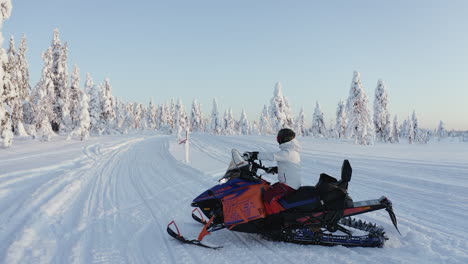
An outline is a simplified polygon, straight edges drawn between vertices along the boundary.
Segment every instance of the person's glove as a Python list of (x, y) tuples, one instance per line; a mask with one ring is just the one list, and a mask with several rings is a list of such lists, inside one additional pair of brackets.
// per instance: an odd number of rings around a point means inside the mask
[(244, 152), (242, 156), (244, 160), (248, 161), (251, 160), (256, 160), (257, 158), (258, 152)]
[(277, 174), (278, 172), (278, 167), (277, 166), (273, 167), (267, 168), (266, 173)]

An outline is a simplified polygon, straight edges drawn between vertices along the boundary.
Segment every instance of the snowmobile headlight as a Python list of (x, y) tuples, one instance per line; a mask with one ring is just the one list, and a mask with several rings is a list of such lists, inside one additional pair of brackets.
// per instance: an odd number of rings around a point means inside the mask
[(223, 178), (219, 180), (219, 183), (222, 184), (226, 183), (228, 180), (228, 178)]

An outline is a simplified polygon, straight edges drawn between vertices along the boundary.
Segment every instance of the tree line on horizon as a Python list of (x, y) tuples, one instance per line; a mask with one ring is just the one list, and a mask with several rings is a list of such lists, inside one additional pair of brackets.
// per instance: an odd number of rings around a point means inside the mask
[[(302, 107), (298, 116), (294, 119), (288, 99), (284, 96), (281, 83), (276, 83), (269, 107), (265, 104), (258, 120), (250, 122), (246, 113), (243, 109), (239, 120), (235, 119), (231, 108), (227, 109), (222, 117), (218, 110), (218, 102), (214, 98), (210, 117), (203, 115), (201, 105), (194, 99), (189, 114), (180, 99), (156, 105), (151, 101), (146, 105), (134, 102), (123, 102), (112, 95), (112, 86), (109, 79), (105, 79), (103, 83), (96, 85), (88, 72), (82, 89), (79, 68), (75, 65), (70, 73), (68, 69), (68, 43), (61, 43), (59, 29), (54, 29), (52, 43), (42, 55), (44, 64), (39, 82), (32, 88), (30, 84), (28, 63), (26, 58), (27, 46), (26, 37), (23, 36), (17, 52), (13, 35), (10, 39), (8, 50), (0, 49), (0, 58), (2, 66), (0, 70), (0, 138), (2, 147), (8, 147), (12, 145), (14, 137), (24, 137), (47, 141), (57, 135), (84, 140), (91, 136), (114, 134), (125, 134), (132, 130), (153, 130), (168, 134), (174, 134), (180, 138), (184, 136), (186, 131), (211, 133), (217, 135), (257, 135), (274, 134), (282, 128), (289, 127), (296, 131), (298, 136), (310, 136), (326, 138), (352, 139), (358, 144), (370, 145), (375, 141), (396, 143), (403, 139), (411, 143), (426, 143), (434, 134), (440, 138), (448, 135), (442, 120), (436, 131), (420, 128), (415, 111), (400, 126), (396, 114), (391, 123), (388, 108), (388, 96), (384, 82), (379, 80), (375, 91), (373, 116), (369, 110), (369, 100), (362, 86), (359, 72), (354, 72), (347, 102), (340, 101), (337, 107), (335, 124), (326, 128), (323, 111), (317, 101), (311, 126), (307, 126), (305, 113)], [(11, 0), (0, 0), (2, 8), (0, 26), (11, 14)], [(0, 46), (3, 46), (3, 38), (0, 30)]]

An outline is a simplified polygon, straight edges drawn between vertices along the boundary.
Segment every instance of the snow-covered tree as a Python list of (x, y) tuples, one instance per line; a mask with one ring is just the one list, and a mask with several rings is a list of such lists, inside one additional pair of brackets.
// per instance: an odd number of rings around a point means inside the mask
[(223, 126), (222, 125), (221, 120), (219, 116), (219, 114), (217, 101), (214, 97), (213, 101), (213, 105), (211, 115), (211, 121), (210, 125), (211, 131), (213, 134), (221, 134)]
[(294, 123), (291, 114), (291, 110), (286, 98), (283, 95), (282, 88), (282, 84), (278, 81), (275, 86), (273, 97), (270, 102), (270, 106), (269, 111), (271, 119), (272, 127), (274, 131), (278, 131), (285, 127), (294, 127)]
[(185, 138), (185, 133), (188, 129), (187, 118), (186, 111), (181, 99), (180, 98), (175, 106), (174, 125), (176, 135), (178, 139)]
[(150, 100), (148, 107), (148, 116), (147, 114), (148, 120), (147, 118), (148, 128), (151, 129), (156, 129), (157, 127), (157, 115), (158, 111), (157, 110), (157, 106)]
[(399, 141), (400, 135), (400, 131), (399, 127), (398, 118), (396, 114), (394, 117), (392, 131), (391, 138), (391, 142), (394, 143), (398, 143)]
[(223, 119), (223, 134), (228, 135), (232, 135), (236, 134), (235, 122), (232, 110), (231, 108), (230, 108), (226, 110)]
[(112, 87), (110, 83), (110, 80), (106, 78), (104, 82), (101, 86), (99, 97), (100, 99), (100, 127), (103, 132), (107, 134), (111, 133), (112, 129), (114, 129), (115, 122), (114, 99), (112, 95)]
[(362, 86), (360, 75), (357, 71), (355, 71), (351, 85), (349, 95), (347, 102), (346, 110), (347, 116), (347, 137), (354, 138), (356, 143), (366, 145), (373, 144), (373, 128), (371, 120), (371, 116), (368, 107), (368, 98)]
[(42, 76), (39, 82), (36, 86), (35, 90), (32, 96), (32, 101), (35, 110), (34, 113), (35, 134), (33, 136), (41, 140), (46, 141), (50, 140), (54, 133), (51, 124), (51, 120), (53, 120), (55, 116), (53, 109), (56, 96), (54, 88), (52, 66), (53, 64), (52, 49), (50, 48), (43, 54), (44, 66), (42, 73)]
[(267, 107), (265, 104), (264, 107), (260, 116), (259, 125), (259, 131), (261, 135), (266, 135), (272, 133), (271, 121), (270, 116), (268, 112)]
[(158, 121), (159, 130), (165, 133), (170, 134), (172, 133), (169, 114), (170, 113), (169, 109), (169, 105), (166, 104), (168, 103), (165, 103), (160, 106)]
[(374, 116), (373, 120), (375, 132), (376, 140), (380, 142), (389, 142), (390, 138), (391, 129), (390, 116), (388, 109), (388, 96), (384, 82), (382, 80), (378, 80), (378, 83), (375, 91), (374, 106)]
[(75, 107), (74, 112), (79, 114), (75, 118), (74, 116), (75, 124), (74, 130), (70, 134), (70, 136), (78, 136), (82, 141), (87, 139), (90, 135), (90, 131), (91, 121), (89, 111), (89, 99), (87, 93), (78, 88), (77, 93), (77, 100), (79, 101), (79, 105)]
[(340, 100), (337, 107), (336, 114), (336, 118), (335, 129), (334, 131), (337, 138), (345, 138), (346, 136), (346, 131), (347, 127), (346, 120), (346, 111), (345, 104), (343, 100)]
[(327, 130), (325, 124), (324, 115), (322, 111), (318, 102), (316, 102), (316, 106), (314, 112), (312, 123), (311, 132), (313, 136), (318, 137), (326, 137), (327, 135)]
[[(67, 131), (68, 127), (60, 129), (61, 124), (62, 126), (64, 115), (64, 106), (65, 108), (65, 112), (68, 110), (68, 95), (69, 97), (68, 88), (68, 46), (66, 42), (63, 46), (60, 40), (60, 34), (58, 29), (55, 29), (53, 38), (51, 46), (52, 52), (52, 79), (56, 98), (54, 102), (54, 115), (52, 119), (51, 118), (53, 131)], [(69, 113), (65, 113), (66, 121), (68, 123)]]
[(408, 118), (404, 120), (403, 121), (402, 125), (401, 125), (399, 130), (400, 132), (399, 137), (402, 138), (406, 138), (408, 137), (409, 125), (409, 118)]
[(242, 135), (246, 135), (250, 134), (250, 131), (251, 129), (249, 121), (248, 121), (246, 113), (244, 109), (242, 109), (242, 110), (239, 123), (240, 131), (240, 132)]
[(196, 132), (204, 131), (203, 130), (203, 125), (202, 121), (203, 121), (202, 113), (200, 104), (198, 103), (196, 99), (194, 99), (192, 103), (191, 114), (190, 119), (190, 123), (191, 131)]
[(4, 49), (2, 48), (3, 44), (3, 37), (2, 32), (3, 22), (9, 18), (11, 14), (12, 6), (10, 0), (0, 0), (0, 141), (0, 145), (4, 147), (10, 147), (13, 141), (13, 134), (11, 128), (11, 109), (4, 103), (5, 99), (3, 95), (6, 75), (5, 76), (4, 66), (7, 59)]
[(412, 138), (414, 142), (421, 142), (423, 141), (421, 137), (422, 136), (421, 131), (420, 131), (417, 117), (415, 112), (414, 110), (412, 116), (411, 120), (412, 130), (410, 130), (412, 133)]
[(19, 62), (19, 58), (15, 48), (15, 44), (13, 36), (11, 36), (9, 48), (7, 52), (8, 57), (7, 61), (4, 65), (5, 71), (4, 99), (6, 103), (11, 111), (11, 119), (13, 131), (15, 135), (20, 136), (28, 136), (23, 125), (24, 121), (23, 112), (23, 102), (26, 100), (24, 92), (21, 89), (20, 83), (22, 79)]
[(32, 124), (34, 119), (34, 112), (30, 97), (31, 93), (30, 79), (29, 66), (28, 62), (26, 58), (27, 49), (26, 36), (23, 36), (21, 43), (18, 50), (18, 59), (17, 59), (19, 75), (18, 76), (18, 92), (21, 99), (21, 104), (22, 110), (18, 110), (24, 114), (22, 120), (28, 131), (33, 130)]
[(19, 95), (22, 100), (26, 100), (29, 97), (31, 88), (29, 83), (30, 79), (29, 66), (26, 56), (27, 51), (27, 47), (26, 36), (23, 36), (21, 43), (18, 50), (17, 60), (18, 70), (19, 71), (18, 78), (18, 91)]
[(85, 84), (85, 91), (88, 95), (89, 99), (89, 104), (90, 126), (90, 135), (100, 135), (102, 132), (100, 127), (100, 123), (101, 105), (98, 87), (95, 85), (91, 76), (88, 72), (87, 77)]
[(253, 121), (251, 127), (251, 129), (250, 134), (255, 135), (260, 135), (260, 132), (259, 127), (256, 121)]
[[(74, 67), (71, 75), (71, 79), (69, 91), (69, 103), (68, 105), (71, 119), (72, 123), (71, 128), (74, 129), (74, 128), (79, 126), (80, 114), (81, 116), (82, 109), (81, 105), (82, 105), (80, 93), (81, 93), (80, 82), (80, 70), (77, 65), (74, 65)], [(88, 105), (89, 106), (87, 101), (86, 105)]]
[(308, 134), (308, 133), (305, 122), (306, 122), (305, 112), (304, 111), (303, 107), (302, 107), (296, 121), (296, 135), (299, 136), (307, 136)]
[(437, 132), (436, 133), (439, 138), (439, 139), (444, 138), (447, 136), (447, 131), (446, 131), (444, 122), (441, 120), (440, 119), (439, 125), (437, 129)]
[(406, 133), (408, 137), (408, 141), (411, 145), (412, 144), (415, 142), (416, 138), (416, 134), (414, 128), (413, 120), (408, 117), (407, 123), (407, 127), (408, 129)]

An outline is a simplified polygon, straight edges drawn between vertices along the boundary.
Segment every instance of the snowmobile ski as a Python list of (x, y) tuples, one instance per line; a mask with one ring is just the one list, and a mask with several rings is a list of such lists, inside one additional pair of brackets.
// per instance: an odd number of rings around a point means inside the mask
[[(205, 227), (204, 227), (199, 236), (198, 239), (193, 239), (191, 240), (187, 239), (181, 235), (177, 225), (175, 221), (171, 221), (168, 225), (167, 227), (167, 231), (170, 236), (185, 244), (195, 245), (198, 246), (206, 248), (215, 249), (219, 249), (223, 247), (221, 246), (213, 246), (202, 243), (202, 239), (207, 235), (211, 233), (207, 231), (208, 226), (211, 224), (211, 221), (206, 223)], [(171, 227), (171, 226), (175, 226), (175, 232)]]

